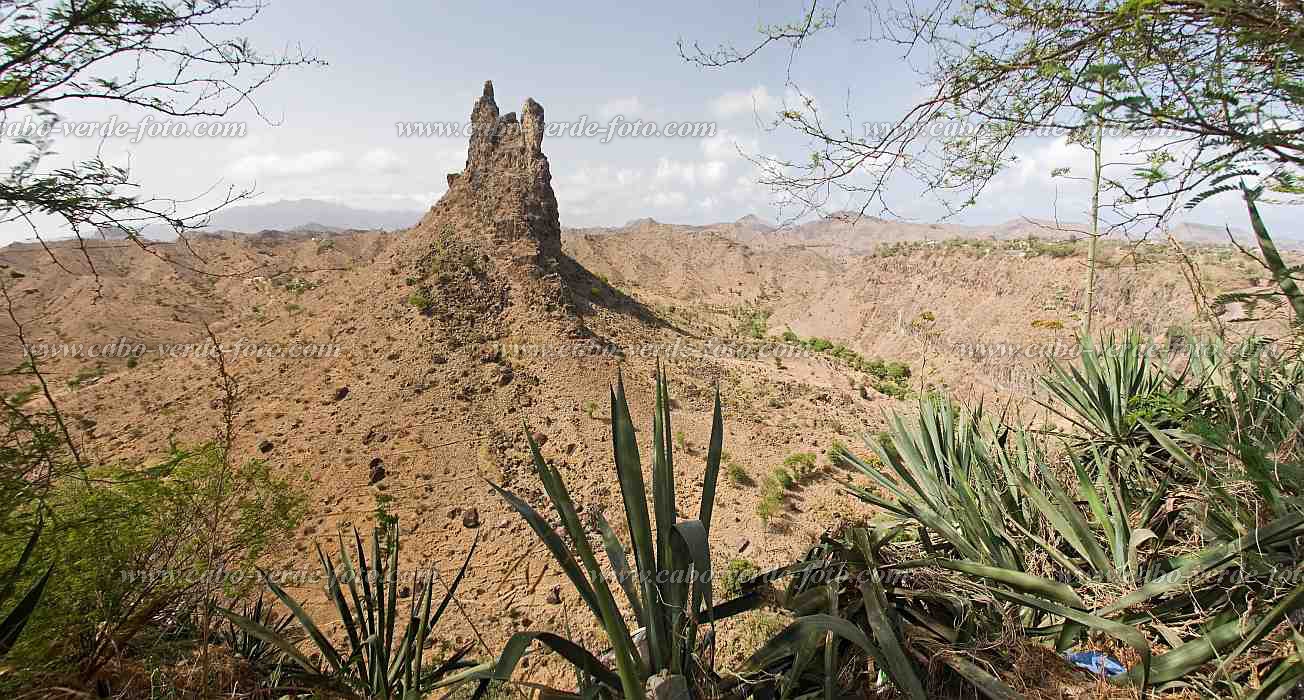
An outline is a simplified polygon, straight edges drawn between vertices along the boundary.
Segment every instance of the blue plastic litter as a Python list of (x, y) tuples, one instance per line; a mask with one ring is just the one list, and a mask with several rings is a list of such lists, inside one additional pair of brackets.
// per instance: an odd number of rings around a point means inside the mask
[(1097, 675), (1112, 677), (1125, 673), (1126, 669), (1116, 660), (1109, 656), (1097, 651), (1079, 651), (1065, 654), (1067, 660), (1074, 665)]

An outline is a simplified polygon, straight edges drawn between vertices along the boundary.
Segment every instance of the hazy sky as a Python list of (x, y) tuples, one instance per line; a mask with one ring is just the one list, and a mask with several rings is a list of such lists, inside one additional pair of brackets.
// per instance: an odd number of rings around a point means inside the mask
[[(793, 20), (801, 10), (801, 2), (689, 2), (666, 0), (658, 3), (522, 2), (370, 2), (275, 0), (244, 33), (268, 51), (297, 43), (331, 64), (288, 71), (256, 95), (260, 108), (278, 123), (263, 122), (251, 109), (241, 108), (228, 119), (249, 122), (244, 138), (62, 139), (58, 147), (61, 162), (100, 152), (108, 161), (130, 165), (144, 193), (189, 198), (218, 188), (256, 186), (260, 202), (314, 197), (366, 208), (423, 211), (444, 192), (445, 173), (460, 170), (465, 157), (465, 138), (399, 138), (396, 122), (418, 120), (465, 121), (485, 79), (493, 79), (502, 112), (517, 110), (527, 96), (541, 102), (549, 121), (586, 119), (606, 124), (617, 115), (629, 120), (715, 122), (718, 134), (711, 138), (550, 138), (545, 140), (564, 226), (618, 225), (641, 216), (679, 224), (728, 221), (752, 212), (774, 221), (773, 194), (757, 184), (755, 168), (738, 151), (802, 157), (804, 143), (788, 132), (763, 128), (790, 98), (787, 51), (779, 47), (743, 65), (708, 71), (682, 61), (675, 39), (699, 40), (705, 45), (751, 42), (759, 24)], [(895, 118), (921, 92), (920, 79), (893, 49), (867, 44), (864, 11), (848, 7), (834, 32), (805, 47), (790, 77), (832, 113), (851, 105), (856, 122)], [(1020, 145), (1021, 159), (960, 222), (996, 223), (1020, 216), (1084, 219), (1085, 187), (1049, 179), (1050, 170), (1061, 165), (1085, 169), (1088, 154), (1057, 139), (1041, 138)], [(1200, 207), (1189, 220), (1245, 228), (1244, 213), (1232, 196)], [(904, 216), (934, 220), (942, 211), (904, 189), (892, 198)], [(111, 115), (135, 124), (142, 113), (96, 106), (64, 111), (67, 119), (101, 119)], [(0, 232), (0, 241), (29, 238), (30, 231), (14, 227)], [(1269, 210), (1269, 223), (1285, 225), (1286, 214)], [(12, 161), (15, 150), (9, 145), (0, 154)]]

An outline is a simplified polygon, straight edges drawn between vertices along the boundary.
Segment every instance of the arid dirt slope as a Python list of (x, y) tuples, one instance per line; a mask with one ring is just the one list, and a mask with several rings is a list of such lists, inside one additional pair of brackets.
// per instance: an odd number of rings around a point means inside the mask
[[(332, 544), (339, 527), (368, 528), (379, 508), (400, 518), (408, 564), (452, 570), (478, 534), (481, 549), (460, 597), (472, 626), (460, 618), (446, 631), (449, 643), (483, 637), (492, 648), (520, 628), (565, 629), (567, 616), (581, 637), (593, 634), (546, 552), (486, 484), (493, 480), (542, 507), (542, 492), (528, 465), (523, 425), (533, 431), (585, 509), (604, 509), (621, 522), (605, 414), (608, 387), (621, 369), (644, 440), (648, 440), (656, 348), (680, 347), (666, 355), (675, 410), (682, 513), (695, 512), (714, 388), (719, 385), (725, 405), (727, 453), (756, 481), (795, 451), (820, 453), (821, 472), (792, 490), (785, 515), (766, 526), (755, 513), (759, 487), (722, 479), (712, 546), (719, 563), (741, 555), (764, 565), (785, 561), (837, 519), (869, 514), (836, 489), (850, 474), (829, 468), (821, 451), (835, 439), (853, 446), (883, 425), (883, 412), (910, 405), (874, 390), (869, 377), (822, 353), (780, 358), (690, 351), (709, 345), (749, 348), (776, 342), (784, 330), (843, 342), (863, 355), (909, 364), (908, 392), (944, 387), (1006, 398), (1027, 397), (1039, 357), (972, 357), (963, 343), (1066, 344), (1082, 318), (1083, 249), (1020, 241), (987, 241), (971, 230), (968, 243), (881, 244), (869, 225), (841, 242), (774, 231), (753, 219), (712, 227), (674, 227), (641, 221), (624, 229), (562, 232), (542, 140), (543, 109), (528, 99), (520, 114), (501, 115), (489, 85), (472, 112), (477, 128), (464, 169), (416, 228), (400, 234), (271, 234), (204, 238), (148, 253), (128, 243), (99, 241), (80, 247), (11, 247), (0, 252), (7, 292), (27, 342), (203, 342), (205, 321), (222, 344), (338, 344), (334, 357), (227, 356), (227, 368), (240, 385), (237, 456), (264, 459), (286, 473), (303, 474), (312, 510), (297, 538), (265, 565), (274, 570), (315, 570), (314, 543)], [(102, 460), (147, 460), (164, 452), (169, 440), (210, 440), (219, 427), (219, 376), (213, 359), (146, 353), (129, 368), (124, 359), (46, 358), (39, 363), (89, 455)], [(1111, 248), (1102, 281), (1103, 325), (1136, 325), (1160, 340), (1189, 325), (1193, 310), (1177, 261), (1159, 248)], [(1218, 288), (1244, 285), (1250, 275), (1218, 250), (1195, 251), (1207, 283)], [(12, 368), (22, 360), (15, 326), (7, 317), (2, 360)], [(572, 353), (580, 343), (621, 346), (624, 355)], [(544, 663), (529, 670), (546, 678), (559, 670)], [(31, 379), (8, 377), (9, 392)]]

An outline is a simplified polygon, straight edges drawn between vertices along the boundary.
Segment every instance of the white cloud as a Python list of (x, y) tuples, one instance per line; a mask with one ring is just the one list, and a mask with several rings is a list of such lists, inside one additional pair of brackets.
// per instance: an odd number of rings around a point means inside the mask
[(700, 145), (703, 153), (708, 159), (717, 160), (734, 159), (740, 157), (739, 150), (744, 154), (754, 154), (758, 152), (759, 146), (757, 139), (741, 139), (734, 133), (726, 129), (721, 129), (714, 136), (703, 138)]
[(382, 173), (389, 174), (401, 172), (406, 163), (404, 158), (398, 154), (385, 148), (376, 148), (365, 152), (359, 160), (359, 165), (363, 170), (373, 173)]
[(760, 148), (755, 136), (741, 136), (736, 131), (720, 129), (715, 136), (676, 146), (676, 150), (638, 165), (624, 166), (602, 160), (570, 166), (566, 160), (555, 160), (554, 185), (564, 226), (618, 225), (625, 221), (649, 216), (661, 221), (679, 223), (710, 223), (733, 220), (746, 213), (770, 214), (769, 190), (757, 184), (753, 165), (738, 153), (759, 154)]
[(711, 103), (712, 113), (721, 118), (726, 118), (746, 114), (759, 114), (764, 115), (768, 112), (772, 112), (778, 105), (778, 101), (770, 95), (766, 86), (756, 86), (749, 90), (728, 92), (714, 99)]
[(688, 197), (684, 192), (669, 190), (661, 190), (653, 192), (643, 199), (649, 206), (661, 208), (676, 207), (682, 207), (687, 201)]
[(618, 115), (629, 118), (644, 113), (644, 107), (639, 97), (634, 96), (611, 99), (598, 107), (598, 115), (604, 120), (608, 121)]
[(344, 165), (345, 159), (340, 152), (328, 150), (317, 150), (298, 154), (288, 155), (273, 153), (245, 156), (231, 163), (226, 169), (227, 175), (237, 178), (251, 178), (268, 177), (272, 178), (291, 177), (300, 177), (320, 174), (338, 169)]
[(728, 168), (728, 164), (721, 160), (689, 161), (678, 161), (663, 157), (658, 160), (655, 176), (657, 180), (677, 181), (690, 186), (713, 185), (720, 183), (723, 179)]

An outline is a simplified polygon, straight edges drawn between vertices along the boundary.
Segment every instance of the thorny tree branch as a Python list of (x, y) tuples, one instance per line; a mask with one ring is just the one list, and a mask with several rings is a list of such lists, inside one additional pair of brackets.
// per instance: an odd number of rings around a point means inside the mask
[[(1108, 131), (1132, 134), (1132, 179), (1112, 179), (1114, 228), (1159, 228), (1183, 201), (1228, 169), (1253, 168), (1266, 182), (1291, 184), (1290, 174), (1304, 166), (1304, 6), (1296, 0), (1161, 0), (1151, 3), (1039, 0), (1031, 2), (939, 0), (920, 4), (910, 1), (870, 5), (868, 11), (875, 31), (868, 40), (901, 47), (904, 60), (916, 52), (927, 52), (928, 67), (920, 76), (931, 92), (894, 121), (862, 132), (828, 126), (813, 99), (785, 106), (774, 122), (806, 138), (811, 152), (802, 160), (757, 156), (763, 182), (776, 190), (798, 218), (846, 198), (855, 201), (861, 216), (873, 206), (892, 214), (887, 188), (912, 179), (951, 216), (974, 204), (990, 182), (1013, 161), (1012, 150), (1020, 138), (1051, 127), (1072, 135), (1097, 122)], [(717, 68), (744, 62), (776, 43), (787, 43), (794, 54), (817, 34), (835, 26), (840, 3), (812, 0), (798, 23), (761, 27), (761, 40), (745, 48), (680, 49), (684, 59), (702, 67)]]
[[(0, 124), (25, 114), (51, 124), (59, 119), (53, 110), (64, 103), (94, 101), (115, 103), (176, 117), (223, 117), (242, 104), (270, 123), (251, 96), (286, 67), (324, 64), (299, 48), (269, 55), (258, 52), (244, 37), (218, 37), (253, 20), (265, 6), (261, 0), (10, 0), (0, 20)], [(141, 232), (150, 225), (170, 230), (188, 247), (187, 233), (205, 225), (213, 212), (252, 195), (252, 191), (227, 188), (216, 203), (185, 211), (212, 191), (190, 199), (147, 198), (137, 195), (127, 167), (112, 166), (97, 158), (70, 167), (41, 171), (38, 166), (53, 150), (48, 138), (18, 138), (30, 153), (0, 181), (0, 223), (25, 222), (57, 266), (58, 262), (36, 222), (38, 217), (54, 218), (75, 240), (96, 280), (95, 297), (100, 298), (100, 280), (85, 245), (87, 237), (118, 230), (145, 252), (182, 267), (184, 263), (161, 255)], [(186, 268), (206, 275), (211, 271)]]

